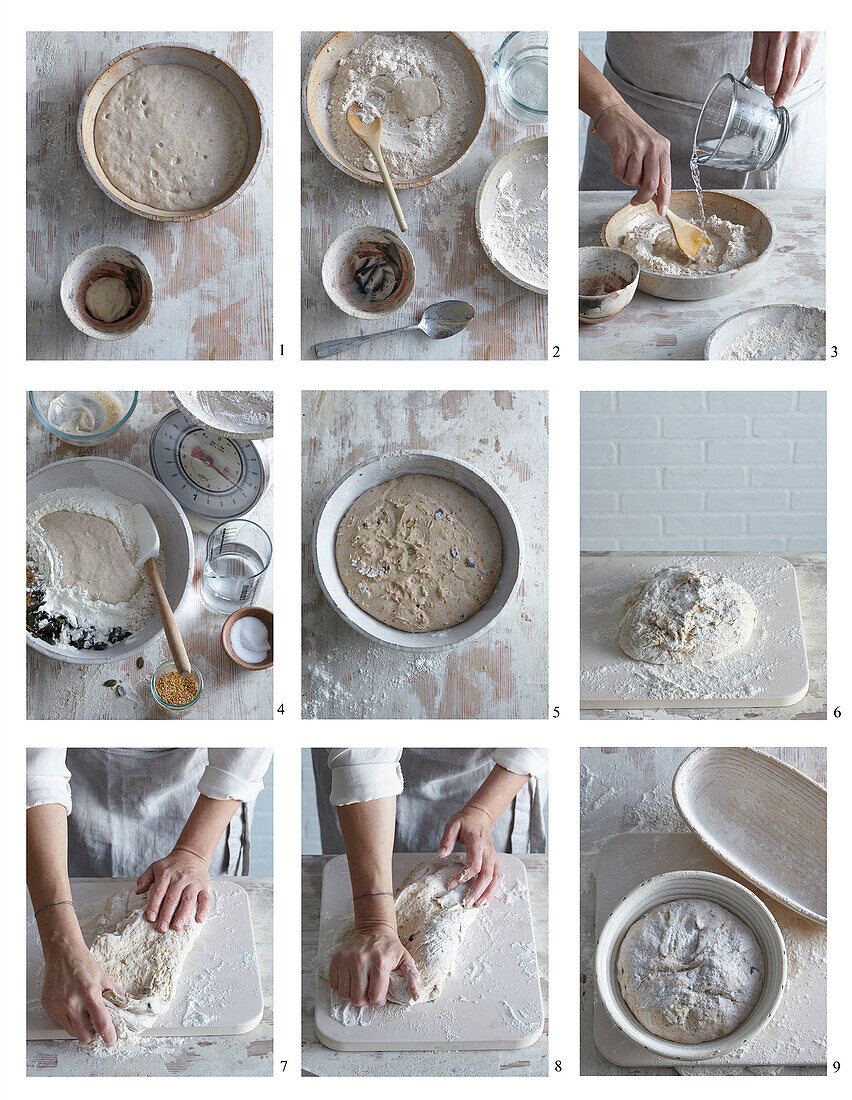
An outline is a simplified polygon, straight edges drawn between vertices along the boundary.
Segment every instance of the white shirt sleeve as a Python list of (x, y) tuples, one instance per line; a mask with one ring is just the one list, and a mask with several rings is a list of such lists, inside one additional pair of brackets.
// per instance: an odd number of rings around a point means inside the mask
[(332, 772), (331, 803), (336, 807), (402, 794), (404, 784), (400, 763), (402, 748), (328, 748), (328, 763)]
[(536, 777), (540, 777), (547, 773), (548, 767), (547, 749), (541, 748), (495, 748), (492, 753), (495, 763), (516, 774), (522, 775), (527, 774)]
[(250, 803), (255, 800), (263, 788), (263, 778), (272, 759), (272, 749), (262, 748), (208, 748), (208, 764), (198, 783), (198, 792), (212, 799), (221, 800), (232, 799)]
[(27, 808), (54, 803), (64, 806), (67, 813), (71, 813), (72, 804), (70, 784), (71, 774), (65, 766), (65, 748), (28, 748), (27, 753)]

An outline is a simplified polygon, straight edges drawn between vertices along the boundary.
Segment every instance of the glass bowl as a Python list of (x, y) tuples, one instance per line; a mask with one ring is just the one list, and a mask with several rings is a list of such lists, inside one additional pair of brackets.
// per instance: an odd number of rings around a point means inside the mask
[[(38, 421), (52, 434), (72, 446), (88, 448), (100, 445), (123, 427), (135, 411), (138, 399), (138, 391), (86, 391), (64, 390), (60, 391), (28, 391), (30, 405)], [(96, 430), (87, 430), (89, 425), (96, 429), (102, 424), (108, 422), (111, 416), (117, 416), (116, 420), (107, 427)], [(74, 417), (81, 426), (77, 431), (67, 429)]]
[(156, 682), (160, 676), (173, 671), (177, 671), (177, 667), (173, 659), (167, 659), (156, 668), (151, 678), (151, 689), (154, 700), (161, 709), (174, 716), (182, 716), (194, 708), (197, 704), (203, 692), (203, 678), (198, 668), (190, 662), (190, 668), (191, 674), (198, 684), (198, 690), (193, 699), (184, 704), (175, 704), (169, 703), (160, 696), (156, 688)]

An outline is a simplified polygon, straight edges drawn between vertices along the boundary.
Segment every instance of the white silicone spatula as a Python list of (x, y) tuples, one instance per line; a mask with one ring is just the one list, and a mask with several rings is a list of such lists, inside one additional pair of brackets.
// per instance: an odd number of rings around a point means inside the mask
[(138, 556), (134, 566), (138, 569), (144, 566), (158, 605), (161, 621), (163, 625), (170, 651), (178, 672), (186, 677), (191, 674), (191, 668), (187, 653), (173, 612), (168, 602), (158, 567), (158, 559), (160, 552), (160, 543), (159, 534), (151, 516), (146, 507), (141, 504), (134, 504), (132, 509), (137, 533)]
[(408, 227), (384, 161), (380, 146), (382, 123), (381, 117), (377, 115), (372, 122), (366, 123), (361, 118), (361, 104), (353, 103), (348, 108), (346, 117), (351, 130), (367, 147), (373, 155), (375, 159), (401, 232), (407, 232)]

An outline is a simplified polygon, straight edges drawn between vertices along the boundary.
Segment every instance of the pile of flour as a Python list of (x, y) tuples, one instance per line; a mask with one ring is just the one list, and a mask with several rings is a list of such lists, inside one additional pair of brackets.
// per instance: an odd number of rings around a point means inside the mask
[(686, 256), (679, 248), (669, 221), (654, 214), (640, 218), (629, 228), (619, 247), (634, 257), (642, 270), (672, 276), (709, 275), (736, 269), (756, 259), (760, 251), (756, 233), (742, 225), (724, 220), (714, 214), (706, 218), (700, 227), (710, 239), (710, 245), (702, 244), (694, 261)]
[[(139, 573), (139, 586), (128, 601), (115, 603), (93, 598), (84, 588), (62, 582), (63, 564), (41, 521), (54, 514), (68, 512), (97, 517), (113, 525), (130, 560), (134, 562), (139, 551), (131, 503), (103, 489), (92, 487), (57, 489), (43, 494), (30, 505), (27, 515), (27, 565), (33, 579), (30, 587), (43, 593), (43, 600), (34, 614), (39, 628), (46, 628), (51, 620), (64, 620), (55, 647), (65, 652), (111, 645), (110, 634), (119, 631), (136, 633), (156, 611), (156, 601), (145, 571)], [(165, 584), (165, 562), (161, 553), (159, 568)]]
[(826, 324), (824, 312), (803, 311), (793, 318), (760, 323), (730, 343), (722, 354), (722, 360), (762, 360), (766, 361), (785, 360), (795, 361), (824, 360), (826, 356)]
[(332, 83), (328, 107), (332, 133), (339, 152), (348, 164), (363, 171), (378, 172), (378, 167), (372, 154), (350, 128), (346, 116), (348, 107), (355, 102), (362, 108), (361, 117), (367, 123), (377, 116), (382, 118), (381, 148), (390, 176), (397, 180), (408, 181), (431, 175), (447, 167), (460, 150), (464, 136), (469, 94), (463, 71), (450, 53), (420, 34), (401, 33), (374, 34), (339, 62), (339, 70)]
[(544, 152), (527, 153), (515, 167), (504, 172), (497, 184), (493, 212), (483, 227), (483, 237), (496, 257), (506, 268), (533, 285), (546, 289), (548, 284), (548, 154)]

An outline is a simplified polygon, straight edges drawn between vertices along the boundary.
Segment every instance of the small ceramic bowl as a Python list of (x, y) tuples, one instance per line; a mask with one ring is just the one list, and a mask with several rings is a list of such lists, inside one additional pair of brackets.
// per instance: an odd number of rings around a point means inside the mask
[[(273, 612), (257, 606), (248, 606), (234, 612), (225, 620), (221, 632), (221, 639), (224, 650), (232, 661), (240, 667), (251, 670), (264, 670), (272, 667), (274, 655), (273, 626)], [(237, 620), (246, 616), (253, 616), (262, 622), (267, 630), (269, 638), (269, 650), (266, 658), (262, 663), (252, 664), (244, 661), (235, 653), (231, 641), (231, 631), (234, 624)]]
[(158, 666), (151, 677), (151, 690), (153, 698), (159, 707), (171, 715), (179, 717), (194, 709), (201, 697), (204, 685), (202, 675), (199, 669), (190, 662), (190, 668), (191, 674), (198, 684), (198, 690), (195, 696), (188, 702), (184, 704), (170, 704), (160, 696), (155, 685), (160, 676), (178, 670), (173, 659), (167, 659)]
[[(322, 266), (322, 279), (325, 289), (333, 303), (346, 314), (362, 319), (373, 319), (395, 313), (403, 307), (412, 294), (415, 283), (415, 261), (405, 242), (393, 231), (376, 226), (359, 226), (346, 231), (335, 239), (326, 252)], [(386, 293), (373, 291), (362, 289), (361, 283), (371, 278), (374, 283), (380, 284), (384, 281)]]
[[(614, 908), (599, 937), (595, 959), (597, 993), (613, 1022), (628, 1038), (665, 1059), (694, 1062), (734, 1053), (747, 1046), (766, 1026), (775, 1014), (783, 997), (787, 979), (787, 956), (782, 934), (771, 912), (751, 890), (730, 878), (710, 872), (687, 870), (659, 875), (637, 886)], [(652, 1034), (634, 1016), (624, 1000), (618, 982), (616, 964), (621, 944), (629, 928), (642, 916), (653, 908), (671, 901), (691, 898), (703, 899), (721, 905), (743, 921), (756, 936), (765, 959), (764, 985), (756, 1006), (746, 1020), (730, 1034), (714, 1041), (693, 1044), (677, 1043)]]
[[(70, 445), (82, 448), (90, 448), (100, 445), (120, 430), (128, 421), (135, 411), (138, 399), (138, 391), (109, 391), (110, 396), (119, 404), (123, 411), (121, 419), (105, 430), (88, 434), (76, 434), (65, 432), (50, 422), (50, 407), (55, 400), (69, 394), (69, 391), (29, 391), (28, 395), (31, 408), (37, 420), (53, 435)], [(70, 391), (74, 400), (74, 391)]]
[(638, 285), (640, 270), (637, 260), (622, 250), (598, 246), (592, 246), (579, 249), (579, 321), (588, 324), (596, 324), (607, 320), (621, 312), (631, 301)]
[[(132, 335), (147, 320), (153, 301), (153, 283), (144, 262), (136, 255), (118, 246), (94, 246), (74, 258), (66, 269), (61, 281), (60, 294), (62, 305), (70, 321), (87, 336), (106, 341), (116, 341)], [(93, 316), (86, 306), (86, 292), (91, 284), (102, 277), (118, 278), (126, 282), (131, 298), (131, 309), (125, 316), (113, 322), (105, 322)]]

